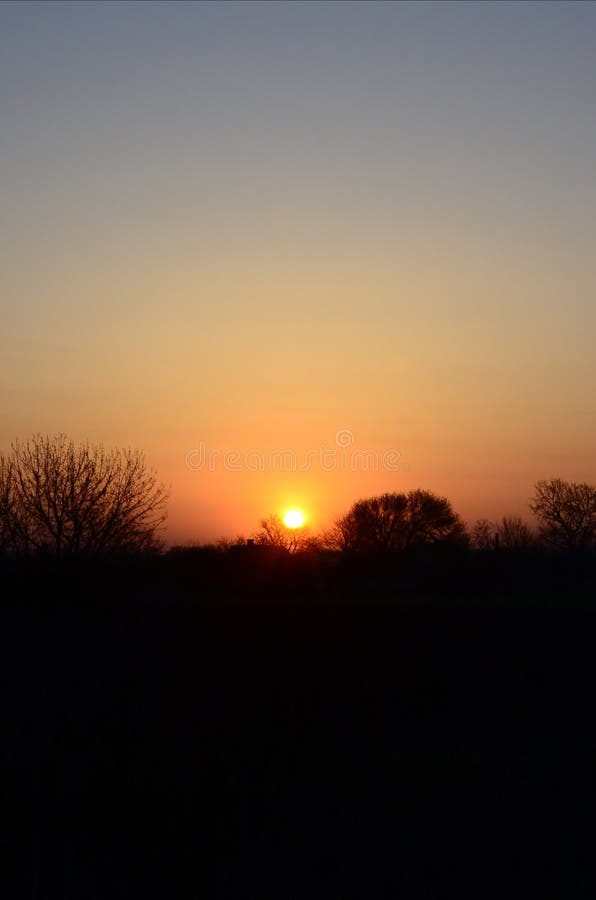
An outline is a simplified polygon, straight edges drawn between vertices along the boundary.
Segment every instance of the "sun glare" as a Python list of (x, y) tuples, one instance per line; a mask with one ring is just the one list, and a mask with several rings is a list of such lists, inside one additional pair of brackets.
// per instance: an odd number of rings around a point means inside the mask
[(284, 523), (286, 527), (294, 529), (301, 527), (304, 523), (304, 516), (299, 510), (293, 509), (285, 513), (284, 519)]

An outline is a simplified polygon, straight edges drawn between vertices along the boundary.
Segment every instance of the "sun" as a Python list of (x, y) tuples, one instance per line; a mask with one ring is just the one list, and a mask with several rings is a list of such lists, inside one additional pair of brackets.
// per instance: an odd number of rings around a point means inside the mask
[(293, 529), (300, 528), (304, 523), (305, 518), (302, 512), (296, 509), (290, 509), (284, 516), (284, 523), (286, 527)]

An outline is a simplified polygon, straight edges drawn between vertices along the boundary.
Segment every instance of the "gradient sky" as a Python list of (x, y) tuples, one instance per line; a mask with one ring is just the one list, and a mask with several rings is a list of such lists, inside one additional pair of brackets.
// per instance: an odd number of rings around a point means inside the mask
[[(596, 481), (596, 380), (593, 353), (596, 324), (596, 4), (563, 3), (24, 3), (0, 3), (0, 449), (37, 431), (144, 449), (152, 466), (172, 485), (169, 531), (171, 541), (200, 540), (252, 531), (260, 516), (300, 505), (315, 528), (322, 527), (360, 496), (420, 486), (445, 494), (465, 519), (526, 512), (534, 481), (547, 476)], [(353, 432), (352, 450), (400, 451), (399, 470), (324, 471), (316, 459), (306, 472), (272, 472), (271, 450), (333, 448), (340, 428)], [(186, 455), (202, 443), (207, 452), (261, 450), (266, 471), (189, 470)]]

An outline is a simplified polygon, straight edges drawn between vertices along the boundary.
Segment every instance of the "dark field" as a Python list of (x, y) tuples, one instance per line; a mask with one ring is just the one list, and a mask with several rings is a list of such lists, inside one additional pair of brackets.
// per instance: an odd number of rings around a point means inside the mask
[[(576, 610), (475, 608), (469, 603), (439, 608), (439, 589), (422, 608), (379, 600), (354, 573), (330, 594), (329, 581), (318, 585), (328, 602), (317, 599), (313, 583), (288, 580), (287, 563), (261, 585), (260, 603), (227, 586), (218, 607), (212, 574), (195, 594), (188, 571), (179, 573), (168, 605), (161, 562), (147, 579), (120, 570), (96, 577), (85, 596), (79, 574), (64, 579), (62, 602), (49, 600), (57, 575), (7, 579), (12, 598), (2, 611), (4, 806), (7, 896), (75, 900), (153, 896), (223, 898), (440, 897), (472, 892), (477, 896), (592, 897), (594, 616), (584, 594)], [(37, 585), (37, 600), (18, 610), (18, 584)]]

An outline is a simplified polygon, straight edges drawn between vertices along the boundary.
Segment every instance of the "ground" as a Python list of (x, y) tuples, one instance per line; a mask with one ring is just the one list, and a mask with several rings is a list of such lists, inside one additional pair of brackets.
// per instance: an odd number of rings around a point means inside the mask
[(401, 611), (372, 606), (366, 609), (229, 608), (218, 610), (61, 610), (3, 613), (5, 760), (9, 809), (14, 810), (4, 842), (10, 851), (5, 875), (15, 883), (7, 895), (68, 900), (152, 896), (223, 898), (440, 897), (469, 889), (478, 896), (592, 896), (589, 787), (594, 746), (591, 717), (593, 616), (590, 612)]

